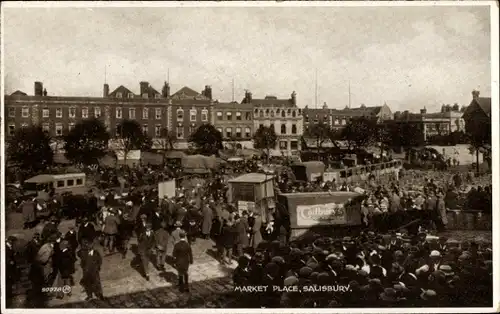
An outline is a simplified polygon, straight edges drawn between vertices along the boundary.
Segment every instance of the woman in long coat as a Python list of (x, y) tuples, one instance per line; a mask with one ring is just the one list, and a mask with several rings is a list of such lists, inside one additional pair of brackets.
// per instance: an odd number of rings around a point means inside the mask
[(213, 215), (212, 208), (208, 205), (204, 205), (202, 213), (203, 215), (202, 230), (202, 234), (204, 238), (208, 238), (210, 234), (212, 226), (213, 220)]
[(252, 247), (256, 250), (258, 246), (263, 240), (261, 232), (262, 224), (262, 217), (257, 213), (254, 214), (255, 219), (254, 224), (252, 230)]

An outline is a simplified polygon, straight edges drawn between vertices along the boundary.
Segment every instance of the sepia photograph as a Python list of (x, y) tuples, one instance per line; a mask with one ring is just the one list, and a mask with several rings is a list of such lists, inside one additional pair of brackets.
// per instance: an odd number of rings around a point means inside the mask
[(426, 2), (243, 2), (33, 2), (2, 2), (1, 19), (2, 66), (1, 229), (1, 275), (2, 311), (46, 309), (95, 310), (116, 309), (216, 310), (293, 311), (407, 312), (411, 311), (494, 312), (499, 303), (493, 247), (498, 238), (498, 179), (498, 60), (498, 3), (494, 1)]

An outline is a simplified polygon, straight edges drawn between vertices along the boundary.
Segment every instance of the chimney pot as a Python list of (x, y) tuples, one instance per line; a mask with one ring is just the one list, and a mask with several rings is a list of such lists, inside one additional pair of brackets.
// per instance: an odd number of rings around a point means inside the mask
[(109, 86), (108, 84), (104, 84), (103, 87), (103, 97), (108, 97), (109, 95)]
[(149, 96), (149, 83), (144, 81), (140, 82), (140, 94), (143, 98), (145, 94), (148, 96)]
[(475, 101), (478, 97), (479, 99), (480, 92), (477, 90), (473, 90), (472, 93), (473, 98)]
[(37, 80), (34, 84), (34, 95), (37, 96), (43, 96), (43, 83), (38, 81)]

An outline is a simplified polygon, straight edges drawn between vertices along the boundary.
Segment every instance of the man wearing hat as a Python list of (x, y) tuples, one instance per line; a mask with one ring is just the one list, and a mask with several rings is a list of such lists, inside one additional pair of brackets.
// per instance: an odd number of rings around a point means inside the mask
[(118, 228), (121, 220), (117, 217), (116, 209), (110, 207), (109, 214), (105, 219), (103, 231), (104, 235), (104, 251), (108, 251), (109, 253), (113, 253), (116, 240), (116, 236), (118, 233)]
[(152, 230), (155, 231), (156, 231), (161, 228), (161, 222), (165, 220), (165, 218), (162, 212), (160, 207), (156, 207), (154, 210), (152, 215), (151, 216)]
[(70, 224), (69, 229), (64, 236), (63, 239), (64, 240), (68, 242), (69, 248), (73, 253), (76, 258), (76, 253), (78, 246), (78, 239), (77, 234), (73, 225), (71, 225)]
[[(76, 258), (73, 252), (70, 247), (69, 241), (63, 240), (60, 245), (60, 251), (57, 255), (58, 263), (58, 270), (61, 276), (62, 286), (66, 285), (70, 287), (74, 285), (73, 276), (75, 272), (75, 264)], [(68, 293), (71, 295), (71, 292)]]
[(31, 263), (35, 260), (36, 255), (41, 247), (42, 243), (40, 233), (36, 232), (35, 232), (32, 239), (28, 242), (27, 246), (25, 251), (28, 262)]
[(156, 264), (159, 270), (164, 270), (166, 256), (168, 243), (169, 241), (169, 234), (167, 230), (167, 224), (164, 220), (161, 223), (161, 228), (155, 231), (156, 251)]
[(82, 223), (79, 228), (78, 233), (78, 242), (81, 244), (83, 240), (88, 241), (86, 242), (92, 243), (95, 239), (97, 235), (94, 224), (90, 222), (88, 217), (84, 216), (82, 220)]
[(82, 278), (81, 282), (84, 287), (85, 291), (87, 295), (86, 302), (92, 299), (94, 295), (99, 299), (104, 300), (100, 278), (100, 272), (102, 264), (102, 258), (99, 252), (94, 247), (94, 243), (89, 243), (89, 250), (83, 254), (82, 259)]
[(55, 217), (51, 217), (50, 221), (43, 227), (43, 230), (41, 234), (42, 238), (43, 241), (47, 241), (47, 240), (50, 236), (54, 234), (58, 231), (58, 227), (57, 220)]
[(186, 233), (182, 231), (179, 235), (180, 239), (174, 246), (173, 252), (173, 256), (175, 264), (176, 269), (178, 272), (179, 287), (180, 291), (185, 292), (189, 292), (188, 279), (188, 275), (189, 265), (193, 264), (194, 261), (191, 247), (188, 242), (186, 237)]
[(147, 223), (145, 232), (141, 234), (138, 240), (138, 251), (140, 258), (142, 266), (143, 274), (148, 282), (149, 280), (149, 258), (152, 251), (155, 246), (155, 237), (150, 223)]

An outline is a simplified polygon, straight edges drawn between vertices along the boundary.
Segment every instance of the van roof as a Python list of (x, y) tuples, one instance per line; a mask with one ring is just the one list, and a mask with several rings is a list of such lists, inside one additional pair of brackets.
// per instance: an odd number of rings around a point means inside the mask
[(47, 183), (56, 180), (68, 179), (85, 177), (87, 175), (84, 173), (70, 173), (66, 174), (58, 174), (54, 175), (48, 174), (43, 174), (35, 176), (25, 181), (25, 183)]

